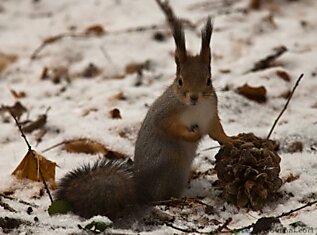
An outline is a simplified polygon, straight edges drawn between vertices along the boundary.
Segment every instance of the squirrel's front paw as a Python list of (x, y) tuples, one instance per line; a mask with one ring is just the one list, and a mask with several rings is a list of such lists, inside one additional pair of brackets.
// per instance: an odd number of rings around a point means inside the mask
[(197, 125), (193, 125), (189, 127), (188, 132), (189, 130), (188, 135), (188, 140), (193, 142), (197, 141), (201, 138), (201, 134), (199, 128), (199, 126)]

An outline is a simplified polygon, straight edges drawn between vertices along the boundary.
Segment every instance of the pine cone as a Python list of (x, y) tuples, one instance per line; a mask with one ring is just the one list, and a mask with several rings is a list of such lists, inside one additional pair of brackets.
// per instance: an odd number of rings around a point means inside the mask
[(224, 198), (229, 202), (234, 204), (239, 207), (247, 207), (256, 210), (262, 209), (266, 201), (273, 197), (282, 184), (282, 180), (279, 178), (280, 168), (279, 164), (281, 159), (275, 151), (277, 146), (272, 140), (261, 139), (257, 137), (252, 133), (242, 133), (232, 139), (236, 139), (233, 145), (222, 146), (216, 156), (216, 163), (215, 167), (219, 181), (219, 185), (223, 192)]

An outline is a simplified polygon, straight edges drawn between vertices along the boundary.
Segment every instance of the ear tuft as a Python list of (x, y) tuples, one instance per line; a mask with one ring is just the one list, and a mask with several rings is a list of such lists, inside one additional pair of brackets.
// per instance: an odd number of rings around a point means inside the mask
[(203, 62), (209, 65), (211, 61), (210, 42), (213, 30), (213, 24), (210, 17), (208, 17), (206, 24), (202, 30), (201, 32), (202, 40), (200, 56)]
[(176, 47), (175, 56), (175, 60), (177, 64), (178, 67), (180, 65), (178, 64), (185, 62), (185, 61), (187, 57), (185, 42), (185, 37), (183, 28), (181, 22), (177, 19), (175, 19), (172, 26), (173, 34), (174, 39)]

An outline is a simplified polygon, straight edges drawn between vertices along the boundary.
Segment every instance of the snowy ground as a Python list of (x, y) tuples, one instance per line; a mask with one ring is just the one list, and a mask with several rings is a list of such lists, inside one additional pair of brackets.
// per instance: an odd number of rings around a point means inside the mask
[[(46, 126), (47, 132), (40, 143), (36, 143), (37, 130), (27, 136), (32, 146), (39, 152), (61, 141), (81, 137), (91, 138), (104, 144), (110, 148), (132, 156), (137, 131), (149, 106), (172, 80), (175, 69), (173, 57), (174, 44), (162, 13), (154, 1), (144, 0), (90, 0), (61, 0), (57, 1), (43, 0), (1, 0), (0, 5), (0, 53), (17, 55), (17, 60), (2, 71), (0, 65), (0, 105), (13, 105), (17, 99), (11, 94), (10, 89), (26, 92), (26, 97), (18, 99), (29, 111), (20, 118), (34, 120), (50, 106)], [(283, 184), (280, 191), (284, 197), (268, 205), (260, 212), (247, 211), (226, 203), (211, 185), (217, 177), (213, 174), (193, 180), (186, 196), (203, 196), (205, 202), (214, 207), (215, 213), (207, 215), (202, 207), (192, 208), (186, 219), (177, 215), (186, 212), (176, 208), (169, 213), (175, 216), (175, 225), (210, 230), (217, 226), (216, 220), (222, 223), (231, 216), (233, 220), (228, 227), (235, 228), (251, 224), (261, 217), (278, 215), (302, 205), (317, 198), (317, 80), (317, 0), (273, 0), (258, 10), (249, 10), (247, 1), (239, 1), (231, 7), (223, 7), (221, 1), (170, 0), (171, 4), (177, 15), (198, 24), (198, 29), (186, 29), (187, 48), (193, 52), (198, 52), (200, 44), (199, 31), (204, 19), (209, 15), (215, 15), (215, 29), (212, 42), (213, 64), (213, 83), (219, 98), (219, 108), (224, 128), (230, 136), (243, 132), (254, 132), (257, 136), (265, 137), (286, 100), (281, 95), (291, 89), (300, 73), (305, 75), (287, 110), (271, 137), (281, 142), (281, 178), (286, 180), (291, 174), (299, 178)], [(26, 146), (12, 121), (5, 113), (0, 118), (0, 192), (14, 191), (12, 197), (34, 203), (32, 215), (26, 213), (28, 206), (8, 199), (2, 199), (18, 212), (10, 212), (0, 206), (0, 217), (22, 218), (31, 222), (29, 226), (18, 229), (15, 233), (54, 234), (82, 233), (77, 226), (83, 220), (72, 214), (51, 217), (46, 213), (50, 202), (48, 196), (37, 197), (42, 184), (18, 181), (10, 175), (26, 153)], [(99, 156), (68, 153), (56, 147), (43, 155), (60, 166), (56, 172), (57, 180), (71, 169), (85, 162), (91, 162)], [(45, 38), (67, 32), (82, 32), (92, 25), (101, 25), (106, 31), (105, 35), (82, 38), (65, 38), (45, 47), (33, 61), (29, 58)], [(281, 219), (284, 226), (300, 221), (317, 232), (317, 211), (315, 205)], [(206, 138), (202, 143), (194, 165), (196, 171), (205, 171), (211, 168), (217, 150), (203, 151), (206, 147), (217, 146), (216, 142)], [(267, 90), (267, 102), (260, 104), (239, 95), (234, 90), (247, 82), (250, 86), (264, 85)], [(273, 48), (285, 45), (289, 50), (277, 60), (274, 67), (252, 73), (248, 72), (257, 61), (272, 53)], [(64, 80), (57, 84), (49, 80), (40, 80), (43, 68), (67, 67), (71, 83)], [(125, 66), (130, 63), (142, 63), (150, 60), (149, 70), (145, 70), (141, 79), (136, 73), (124, 75)], [(102, 70), (95, 78), (84, 78), (81, 74), (90, 62)], [(127, 29), (158, 24), (161, 30), (148, 30), (140, 32), (126, 32)], [(171, 234), (178, 231), (166, 226), (156, 226), (151, 231), (163, 234)], [(288, 146), (295, 141), (303, 142), (303, 151), (291, 153)], [(113, 120), (107, 113), (115, 107), (121, 111), (122, 119)], [(286, 71), (290, 76), (290, 81), (286, 81), (275, 75), (278, 70)], [(153, 35), (158, 31), (167, 37), (162, 41), (153, 40)], [(120, 92), (124, 92), (124, 101), (113, 97)], [(32, 221), (36, 215), (38, 223)]]

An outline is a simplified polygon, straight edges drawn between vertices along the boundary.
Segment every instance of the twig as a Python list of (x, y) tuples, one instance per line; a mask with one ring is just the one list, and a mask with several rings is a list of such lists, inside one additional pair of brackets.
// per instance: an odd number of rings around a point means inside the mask
[(181, 228), (177, 226), (170, 222), (164, 222), (165, 225), (177, 230), (185, 233), (202, 233), (193, 228)]
[[(28, 147), (28, 152), (30, 152), (35, 159), (34, 149), (33, 151), (32, 148), (27, 139), (24, 133), (20, 124), (15, 116), (10, 112), (11, 115), (15, 121), (17, 126), (18, 126), (20, 132)], [(40, 168), (40, 164), (38, 164), (38, 169), (43, 183), (46, 191), (48, 194), (51, 201), (52, 203), (53, 201), (53, 199), (47, 184), (43, 174)]]
[(287, 108), (288, 105), (296, 89), (299, 84), (300, 81), (304, 75), (305, 74), (301, 74), (298, 78), (292, 90), (290, 95), (289, 95), (288, 99), (279, 115), (278, 116), (275, 120), (267, 137), (267, 139), (269, 139), (277, 123)]
[(14, 198), (10, 196), (6, 195), (2, 193), (1, 192), (0, 197), (1, 197), (11, 200), (16, 201), (22, 204), (30, 206), (37, 208), (39, 207), (38, 205), (31, 203), (25, 201), (20, 199)]
[(66, 144), (72, 141), (63, 141), (61, 142), (60, 142), (43, 150), (41, 152), (43, 153), (51, 150), (55, 148), (64, 144)]
[(28, 151), (32, 151), (32, 148), (27, 139), (25, 135), (19, 122), (15, 116), (10, 112), (11, 116), (12, 116), (16, 123), (16, 125), (17, 125), (22, 137), (25, 141), (27, 145), (28, 149)]
[(35, 49), (30, 58), (32, 60), (36, 59), (39, 53), (47, 46), (58, 41), (67, 37), (74, 38), (84, 38), (91, 37), (91, 35), (83, 33), (75, 33), (65, 32), (67, 33), (62, 33), (48, 38), (43, 41), (40, 45), (40, 46)]
[(113, 63), (113, 62), (111, 58), (108, 53), (104, 47), (105, 46), (100, 46), (100, 49), (102, 53), (109, 63), (110, 62), (112, 65)]
[(208, 151), (214, 149), (220, 148), (222, 146), (218, 145), (220, 146), (215, 146), (203, 149), (202, 151)]
[[(283, 212), (283, 213), (277, 216), (271, 218), (275, 218), (278, 219), (289, 215), (293, 213), (301, 210), (307, 207), (311, 206), (315, 204), (317, 204), (317, 200), (314, 201), (310, 202), (309, 202), (302, 206), (295, 209), (291, 210), (287, 212)], [(238, 232), (244, 230), (249, 229), (253, 227), (254, 227), (255, 223), (253, 223), (251, 224), (240, 228), (234, 229), (230, 229), (233, 231)]]
[(4, 208), (4, 209), (9, 211), (12, 212), (16, 212), (16, 210), (14, 209), (8, 204), (2, 201), (0, 197), (0, 206)]
[(230, 216), (223, 224), (218, 226), (219, 227), (207, 234), (216, 234), (221, 233), (224, 228), (228, 228), (227, 227), (232, 220), (232, 219)]
[(278, 216), (275, 217), (277, 218), (281, 218), (289, 215), (293, 213), (303, 209), (307, 207), (311, 206), (315, 204), (317, 204), (317, 200), (311, 202), (309, 202), (306, 204), (298, 208), (291, 210), (287, 212), (285, 212), (281, 214)]

